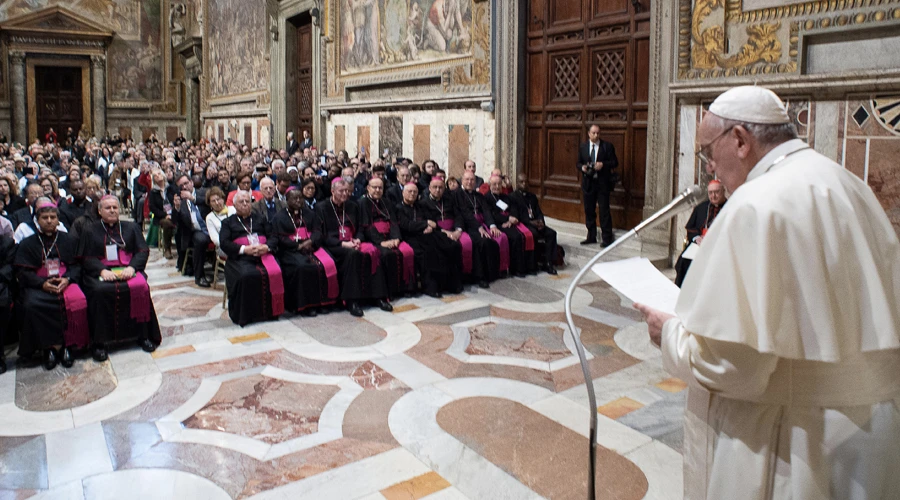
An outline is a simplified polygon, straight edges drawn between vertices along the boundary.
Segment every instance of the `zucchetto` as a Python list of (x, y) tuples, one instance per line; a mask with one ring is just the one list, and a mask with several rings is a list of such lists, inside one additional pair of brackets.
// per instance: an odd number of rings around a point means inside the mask
[(710, 106), (709, 112), (726, 119), (744, 122), (762, 124), (778, 124), (791, 123), (784, 104), (778, 96), (770, 90), (759, 86), (740, 86), (731, 89), (718, 96)]

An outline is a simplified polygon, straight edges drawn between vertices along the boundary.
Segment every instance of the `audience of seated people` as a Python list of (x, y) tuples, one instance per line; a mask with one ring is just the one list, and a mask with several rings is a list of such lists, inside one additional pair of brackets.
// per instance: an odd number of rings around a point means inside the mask
[[(159, 227), (164, 258), (173, 260), (199, 287), (208, 287), (215, 256), (224, 260), (230, 319), (241, 325), (272, 319), (286, 312), (310, 316), (342, 308), (359, 317), (370, 304), (390, 312), (396, 298), (424, 293), (432, 297), (461, 292), (466, 282), (486, 288), (497, 278), (534, 273), (538, 268), (556, 275), (556, 233), (546, 225), (536, 197), (528, 192), (523, 175), (514, 186), (496, 169), (487, 181), (477, 176), (475, 162), (466, 161), (460, 178), (451, 177), (432, 159), (420, 166), (405, 158), (370, 158), (366, 156), (304, 148), (292, 152), (247, 146), (230, 140), (160, 143), (153, 137), (143, 142), (115, 136), (101, 139), (77, 137), (74, 143), (0, 144), (0, 342), (19, 340), (20, 355), (40, 354), (46, 367), (61, 363), (67, 366), (88, 346), (96, 360), (106, 359), (107, 345), (133, 339), (150, 352), (160, 343), (160, 333), (144, 272), (149, 252), (140, 221)], [(50, 308), (67, 311), (64, 315), (41, 314)], [(119, 215), (130, 207), (131, 221)], [(193, 257), (182, 265), (189, 248)]]

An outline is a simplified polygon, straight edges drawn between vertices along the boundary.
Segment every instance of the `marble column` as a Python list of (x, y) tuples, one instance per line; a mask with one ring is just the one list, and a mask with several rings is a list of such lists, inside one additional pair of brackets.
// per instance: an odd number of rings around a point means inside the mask
[(187, 111), (186, 136), (189, 140), (199, 140), (201, 136), (200, 125), (200, 91), (198, 79), (192, 77), (188, 74), (185, 80), (186, 86), (186, 107)]
[(92, 94), (93, 134), (97, 137), (102, 137), (107, 133), (106, 116), (106, 57), (101, 55), (91, 56), (92, 78)]
[(25, 145), (29, 144), (26, 116), (27, 116), (26, 85), (25, 53), (17, 51), (9, 51), (10, 71), (11, 97), (13, 120), (13, 134), (12, 136), (15, 141)]

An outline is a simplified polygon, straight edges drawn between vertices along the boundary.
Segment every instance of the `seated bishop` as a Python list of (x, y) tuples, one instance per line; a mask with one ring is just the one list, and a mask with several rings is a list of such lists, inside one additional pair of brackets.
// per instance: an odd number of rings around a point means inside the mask
[(509, 271), (509, 243), (505, 234), (500, 231), (493, 220), (490, 209), (483, 195), (475, 189), (475, 177), (473, 173), (468, 171), (463, 175), (460, 189), (455, 191), (456, 205), (462, 215), (466, 231), (472, 240), (475, 252), (473, 271), (473, 277), (479, 278), (479, 285), (483, 286)]
[[(711, 225), (718, 215), (726, 202), (724, 186), (717, 180), (713, 179), (707, 186), (708, 199), (695, 207), (685, 227), (687, 234), (687, 244), (700, 245)], [(684, 250), (675, 264), (676, 274), (675, 284), (680, 288), (693, 260), (685, 257)]]
[(87, 300), (79, 285), (81, 268), (76, 259), (76, 242), (66, 233), (58, 230), (59, 222), (59, 212), (57, 206), (48, 198), (41, 197), (34, 203), (38, 231), (22, 241), (16, 254), (15, 267), (21, 289), (19, 304), (22, 308), (22, 322), (19, 346), (19, 355), (30, 356), (36, 352), (42, 352), (44, 367), (50, 371), (59, 363), (68, 368), (74, 364), (74, 350), (87, 347), (89, 340), (89, 329), (87, 311)]
[(512, 202), (509, 196), (503, 193), (501, 177), (496, 175), (491, 177), (488, 183), (489, 189), (485, 197), (490, 213), (498, 231), (507, 237), (509, 248), (510, 274), (523, 277), (530, 273), (536, 273), (537, 267), (535, 256), (535, 249), (534, 236), (522, 222), (525, 218), (519, 211), (519, 205)]
[(380, 264), (380, 251), (371, 243), (363, 241), (364, 236), (363, 219), (358, 205), (349, 199), (351, 191), (351, 183), (342, 178), (337, 178), (332, 182), (330, 198), (317, 204), (316, 211), (323, 237), (323, 246), (333, 257), (337, 265), (342, 300), (351, 314), (356, 317), (363, 316), (361, 301), (373, 302), (385, 311), (392, 311), (393, 307), (387, 300), (389, 294), (383, 269)]
[(395, 207), (384, 198), (384, 182), (381, 178), (372, 177), (367, 184), (367, 194), (359, 199), (364, 225), (365, 239), (376, 247), (380, 252), (380, 260), (388, 287), (390, 297), (395, 298), (415, 292), (418, 288), (415, 272), (415, 256), (413, 248), (403, 240), (395, 209)]
[[(451, 225), (445, 224), (451, 229), (444, 229), (439, 225), (440, 212), (436, 210), (429, 210), (424, 203), (418, 199), (418, 186), (414, 183), (408, 183), (403, 188), (402, 194), (403, 200), (397, 207), (397, 218), (403, 240), (411, 246), (415, 253), (416, 270), (423, 292), (431, 297), (440, 298), (444, 292), (458, 293), (462, 291), (461, 273), (462, 265), (462, 247), (458, 240), (461, 233), (456, 233)], [(432, 183), (443, 187), (443, 183), (438, 179), (433, 179)]]
[(248, 192), (238, 190), (232, 200), (235, 213), (224, 220), (219, 234), (220, 248), (227, 256), (225, 272), (229, 316), (234, 323), (243, 326), (255, 322), (275, 319), (285, 312), (285, 291), (282, 271), (274, 255), (277, 248), (277, 241), (265, 217), (252, 211), (252, 198)]
[(101, 361), (107, 359), (107, 343), (136, 340), (145, 352), (152, 352), (161, 342), (160, 329), (144, 272), (149, 256), (149, 249), (139, 226), (133, 222), (119, 220), (119, 199), (108, 194), (99, 201), (100, 220), (86, 226), (79, 240), (78, 255), (82, 263), (82, 286), (88, 301), (88, 317), (92, 338), (94, 360)]
[(305, 316), (316, 316), (322, 306), (334, 304), (340, 295), (336, 263), (329, 253), (321, 247), (322, 235), (316, 215), (305, 203), (301, 190), (292, 187), (287, 190), (287, 206), (273, 217), (273, 230), (278, 239), (277, 257), (282, 269), (285, 288), (285, 310), (293, 312), (299, 312)]
[(538, 266), (551, 275), (557, 275), (555, 264), (557, 260), (557, 232), (546, 225), (543, 213), (536, 195), (528, 191), (527, 176), (522, 172), (517, 178), (517, 188), (509, 197), (511, 201), (519, 207), (520, 220), (533, 235), (535, 243), (535, 249)]

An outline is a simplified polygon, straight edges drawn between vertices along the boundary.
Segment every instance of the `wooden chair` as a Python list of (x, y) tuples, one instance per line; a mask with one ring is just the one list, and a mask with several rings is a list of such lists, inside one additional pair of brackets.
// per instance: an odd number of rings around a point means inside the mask
[[(183, 276), (186, 270), (186, 266), (193, 252), (193, 247), (188, 247), (185, 252), (185, 256), (182, 265), (181, 269), (181, 273)], [(207, 248), (206, 252), (217, 252), (216, 246), (212, 243), (210, 243)], [(195, 269), (195, 274), (197, 271)]]
[[(221, 256), (217, 248), (215, 254), (216, 260), (214, 266), (214, 272), (212, 285), (213, 289), (217, 289), (218, 283), (218, 276), (220, 268), (223, 268), (224, 273), (224, 266), (228, 258)], [(227, 300), (227, 286), (223, 285), (223, 309), (225, 308)]]

